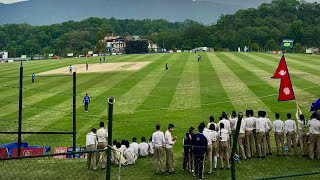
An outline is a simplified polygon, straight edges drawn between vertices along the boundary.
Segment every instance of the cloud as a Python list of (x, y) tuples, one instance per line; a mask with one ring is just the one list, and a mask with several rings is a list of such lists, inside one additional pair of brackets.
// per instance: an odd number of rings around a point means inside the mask
[(27, 0), (0, 0), (0, 3), (7, 4), (11, 4), (25, 1), (29, 1)]

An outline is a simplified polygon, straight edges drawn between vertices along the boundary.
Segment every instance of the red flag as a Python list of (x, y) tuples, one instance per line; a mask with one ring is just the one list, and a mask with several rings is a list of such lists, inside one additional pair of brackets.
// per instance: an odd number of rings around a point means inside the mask
[(283, 101), (294, 100), (295, 98), (295, 97), (291, 81), (288, 69), (286, 63), (284, 55), (283, 55), (281, 59), (278, 67), (273, 77), (271, 78), (279, 79), (277, 78), (281, 78), (281, 82), (279, 92), (278, 101)]

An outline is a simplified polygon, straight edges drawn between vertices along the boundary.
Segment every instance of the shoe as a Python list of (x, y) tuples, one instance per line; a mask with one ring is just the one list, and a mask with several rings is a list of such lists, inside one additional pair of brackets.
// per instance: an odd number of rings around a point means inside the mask
[(177, 172), (175, 171), (171, 171), (173, 172), (169, 172), (169, 174), (177, 174)]
[(194, 170), (191, 170), (192, 173), (194, 173)]
[(227, 167), (228, 170), (230, 170), (230, 167)]
[(222, 167), (219, 169), (224, 170), (224, 167)]
[(214, 168), (214, 170), (217, 170), (217, 168)]
[(211, 172), (206, 173), (209, 175), (210, 175), (213, 173)]

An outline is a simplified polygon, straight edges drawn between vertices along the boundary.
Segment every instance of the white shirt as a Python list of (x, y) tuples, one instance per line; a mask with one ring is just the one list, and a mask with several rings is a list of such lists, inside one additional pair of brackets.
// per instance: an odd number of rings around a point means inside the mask
[(132, 142), (129, 147), (133, 148), (137, 156), (139, 153), (139, 144), (135, 142)]
[(320, 121), (314, 118), (314, 119), (309, 120), (308, 122), (310, 134), (320, 134)]
[(253, 131), (251, 130), (255, 129), (256, 123), (255, 119), (251, 117), (246, 117), (247, 118), (244, 118), (245, 123), (246, 121), (246, 125), (245, 130), (248, 131)]
[(289, 119), (287, 120), (286, 120), (284, 124), (285, 124), (285, 133), (292, 132), (296, 132), (296, 125), (295, 121), (294, 121), (290, 119)]
[(97, 139), (96, 134), (95, 134), (92, 132), (91, 132), (87, 134), (86, 137), (86, 146), (93, 145), (97, 145)]
[(270, 119), (269, 118), (265, 118), (265, 120), (266, 120), (268, 125), (268, 129), (269, 131), (273, 129), (273, 125)]
[[(298, 130), (304, 131), (304, 130), (306, 126), (306, 124), (303, 124), (305, 123), (301, 120), (300, 119), (298, 112), (296, 113), (296, 117), (298, 125)], [(300, 113), (301, 114), (302, 114), (301, 110)]]
[(219, 138), (218, 132), (213, 130), (213, 132), (211, 129), (211, 140), (214, 142), (220, 139)]
[(215, 130), (218, 131), (219, 130), (219, 126), (215, 123), (213, 122), (209, 122), (207, 126), (208, 130), (209, 129), (211, 124), (214, 124), (215, 126)]
[(224, 128), (219, 131), (220, 141), (224, 141), (222, 142), (228, 141), (229, 137), (229, 132), (225, 129)]
[(139, 147), (139, 156), (145, 157), (143, 156), (148, 156), (149, 145), (145, 142), (143, 142), (138, 145)]
[(127, 149), (125, 145), (121, 145), (120, 150), (121, 148), (122, 153), (123, 152)]
[(204, 128), (203, 133), (203, 134), (207, 139), (208, 146), (209, 145), (213, 144), (212, 143), (212, 134), (211, 130), (210, 130), (206, 128)]
[(265, 118), (259, 117), (256, 121), (256, 132), (267, 132), (269, 130), (268, 125), (267, 119)]
[(281, 120), (278, 119), (273, 122), (274, 130), (275, 133), (283, 133), (284, 131), (284, 122)]
[(151, 154), (155, 153), (154, 152), (153, 146), (154, 147), (152, 142), (150, 142), (148, 143), (149, 147), (149, 153)]
[(97, 133), (98, 143), (106, 143), (107, 141), (108, 134), (105, 128), (101, 127), (101, 128), (97, 130)]
[(234, 130), (236, 130), (236, 124), (238, 119), (236, 118), (230, 118), (231, 129)]
[[(241, 121), (240, 129), (239, 133), (242, 134), (244, 134), (246, 129), (246, 121), (244, 120)], [(235, 123), (235, 127), (237, 125), (237, 121), (239, 120), (236, 119)]]
[(137, 156), (133, 148), (130, 147), (128, 148), (124, 151), (124, 157), (127, 161), (128, 164), (134, 164), (136, 162), (137, 158)]
[(230, 121), (226, 119), (221, 119), (223, 120), (219, 121), (219, 126), (220, 128), (220, 123), (223, 123), (224, 125), (224, 129), (228, 131), (229, 134), (231, 132), (231, 128)]
[(162, 147), (166, 144), (165, 143), (164, 133), (160, 131), (157, 131), (153, 133), (152, 138), (152, 143), (153, 147)]
[(165, 134), (165, 147), (168, 149), (172, 148), (176, 141), (173, 141), (171, 133), (168, 129)]

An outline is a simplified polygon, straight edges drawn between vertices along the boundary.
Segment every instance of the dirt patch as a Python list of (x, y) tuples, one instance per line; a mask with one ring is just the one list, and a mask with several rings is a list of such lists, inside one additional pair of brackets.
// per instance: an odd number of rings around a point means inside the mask
[[(73, 71), (75, 71), (78, 73), (91, 73), (117, 71), (136, 71), (142, 68), (150, 63), (151, 62), (119, 62), (117, 63), (110, 63), (94, 64), (90, 64), (89, 63), (88, 70), (86, 70), (86, 64), (79, 64), (73, 65)], [(38, 74), (41, 75), (62, 74), (69, 74), (69, 66), (64, 67), (40, 73)]]

